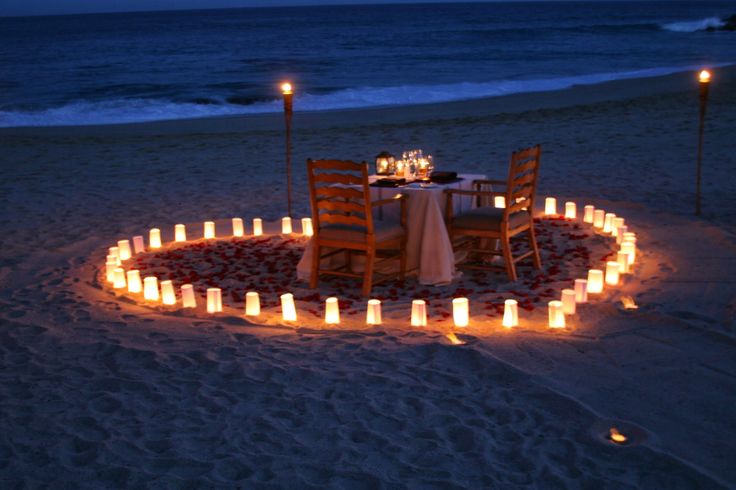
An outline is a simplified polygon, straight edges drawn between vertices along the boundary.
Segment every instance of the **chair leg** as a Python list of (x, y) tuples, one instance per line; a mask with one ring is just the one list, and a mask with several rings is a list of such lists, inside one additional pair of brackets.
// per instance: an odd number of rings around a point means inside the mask
[(400, 266), (399, 279), (403, 281), (405, 279), (407, 263), (407, 254), (406, 239), (405, 235), (401, 242), (400, 247)]
[(371, 250), (367, 250), (363, 283), (363, 296), (367, 297), (370, 296), (372, 285), (374, 263), (375, 253), (375, 249)]
[(533, 251), (533, 255), (532, 256), (534, 265), (537, 270), (542, 268), (540, 255), (536, 239), (533, 223), (529, 229), (528, 237), (530, 246)]
[(317, 243), (313, 243), (312, 252), (311, 272), (310, 279), (310, 288), (313, 289), (317, 288), (318, 283), (318, 279), (320, 260), (320, 247)]
[(502, 249), (505, 266), (507, 273), (511, 281), (517, 281), (517, 276), (516, 271), (511, 249), (510, 238), (507, 233), (503, 232), (500, 240)]

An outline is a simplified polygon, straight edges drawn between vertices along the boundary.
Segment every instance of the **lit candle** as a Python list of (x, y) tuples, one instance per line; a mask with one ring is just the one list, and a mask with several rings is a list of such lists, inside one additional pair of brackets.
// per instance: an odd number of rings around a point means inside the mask
[(612, 225), (613, 221), (613, 219), (617, 217), (614, 213), (606, 213), (604, 217), (604, 221), (603, 232), (606, 233), (612, 233), (613, 229)]
[(325, 322), (328, 324), (335, 325), (340, 323), (339, 305), (337, 297), (328, 297), (325, 302)]
[(565, 328), (565, 317), (563, 309), (563, 305), (561, 301), (555, 300), (548, 302), (548, 310), (549, 328)]
[(142, 284), (139, 270), (130, 270), (126, 272), (127, 277), (128, 293), (142, 293)]
[(566, 202), (565, 205), (565, 218), (570, 219), (576, 219), (576, 203), (574, 202)]
[(618, 228), (616, 235), (616, 243), (620, 245), (623, 242), (625, 233), (627, 233), (628, 226), (624, 225)]
[(605, 217), (605, 212), (604, 210), (596, 209), (593, 214), (594, 214), (593, 223), (594, 227), (597, 228), (602, 229), (604, 225)]
[(505, 196), (494, 196), (494, 207), (497, 208), (501, 208), (501, 209), (506, 207), (505, 202)]
[(187, 241), (186, 232), (186, 228), (184, 224), (176, 224), (175, 227), (175, 242), (185, 242)]
[(134, 236), (133, 239), (133, 246), (135, 254), (143, 253), (145, 250), (144, 240), (143, 236)]
[(457, 327), (467, 327), (469, 323), (469, 302), (467, 298), (455, 298), (452, 300), (453, 310), (453, 315), (454, 325)]
[(150, 248), (154, 249), (161, 248), (162, 246), (160, 231), (158, 228), (154, 228), (149, 231), (149, 242)]
[(629, 274), (629, 254), (623, 251), (619, 251), (617, 254), (617, 262), (619, 266), (619, 274)]
[(196, 308), (196, 303), (197, 305), (194, 289), (192, 284), (185, 284), (181, 286), (182, 306), (185, 308)]
[(614, 286), (618, 284), (619, 280), (619, 263), (616, 261), (608, 261), (606, 264), (605, 283), (608, 285)]
[(593, 205), (586, 205), (584, 208), (584, 214), (583, 221), (586, 223), (590, 223), (591, 225), (594, 221), (594, 213), (595, 209)]
[(246, 293), (245, 316), (260, 316), (260, 300), (258, 292), (251, 291)]
[(112, 259), (109, 258), (106, 262), (105, 266), (106, 270), (106, 281), (110, 283), (114, 283), (114, 277), (115, 277), (114, 273), (115, 269), (121, 264), (118, 263), (119, 259), (112, 256), (107, 257), (113, 257)]
[(220, 288), (213, 288), (207, 288), (207, 312), (211, 314), (222, 312), (222, 292)]
[(120, 257), (120, 251), (119, 247), (115, 246), (111, 247), (109, 247), (108, 256), (112, 256), (118, 261), (118, 265), (119, 265), (121, 260)]
[(553, 197), (547, 197), (545, 200), (545, 215), (555, 215), (557, 214), (556, 205), (556, 199)]
[(116, 289), (121, 289), (126, 287), (126, 274), (123, 268), (118, 267), (114, 269), (114, 274), (113, 287)]
[(287, 293), (280, 296), (282, 308), (282, 317), (284, 321), (297, 321), (297, 314), (293, 296), (291, 293)]
[(118, 243), (119, 253), (121, 261), (130, 259), (132, 255), (131, 252), (130, 242), (126, 239), (127, 240), (119, 240)]
[(290, 217), (284, 217), (283, 219), (282, 217), (282, 222), (281, 233), (285, 235), (291, 234), (292, 232), (292, 221)]
[(423, 327), (427, 326), (426, 301), (419, 299), (417, 300), (413, 300), (412, 304), (411, 321), (411, 326), (418, 327)]
[(576, 294), (575, 290), (571, 289), (563, 289), (561, 292), (561, 300), (563, 308), (563, 313), (567, 315), (575, 314), (576, 310)]
[(575, 279), (574, 283), (575, 297), (576, 303), (587, 303), (588, 298), (587, 295), (587, 279)]
[(119, 256), (115, 255), (110, 255), (106, 256), (106, 262), (111, 262), (115, 263), (116, 266), (121, 266), (122, 264), (121, 260), (120, 260)]
[(609, 430), (609, 437), (611, 441), (617, 444), (623, 444), (627, 441), (627, 437), (625, 435), (621, 434), (617, 428), (613, 427)]
[(242, 237), (244, 234), (244, 229), (243, 220), (240, 218), (232, 218), (232, 224), (233, 236), (238, 237)]
[(366, 323), (369, 325), (379, 325), (382, 323), (381, 306), (381, 301), (377, 299), (372, 299), (368, 301), (366, 319)]
[(171, 280), (165, 280), (160, 283), (161, 289), (162, 303), (165, 305), (176, 305), (176, 297), (173, 284)]
[(149, 276), (144, 278), (144, 299), (151, 301), (159, 301), (159, 293), (158, 282), (157, 277), (153, 276)]
[(628, 254), (628, 261), (629, 267), (635, 263), (636, 247), (634, 242), (630, 241), (624, 241), (621, 245), (620, 251)]
[(213, 239), (216, 237), (215, 230), (215, 223), (212, 221), (207, 221), (205, 222), (204, 223), (204, 238), (207, 239)]
[(253, 221), (253, 235), (256, 236), (262, 236), (263, 234), (263, 230), (262, 219), (260, 218), (254, 218)]
[(301, 219), (302, 227), (302, 232), (304, 236), (308, 236), (309, 237), (313, 236), (313, 226), (312, 219), (307, 217)]
[(504, 303), (504, 313), (502, 323), (503, 326), (509, 328), (518, 326), (518, 302), (513, 299), (506, 299)]
[(618, 239), (618, 235), (620, 227), (624, 226), (625, 221), (624, 218), (619, 217), (615, 217), (612, 221), (612, 235)]
[(588, 294), (597, 294), (602, 293), (603, 289), (603, 271), (598, 269), (591, 269), (588, 271), (587, 286), (587, 290)]

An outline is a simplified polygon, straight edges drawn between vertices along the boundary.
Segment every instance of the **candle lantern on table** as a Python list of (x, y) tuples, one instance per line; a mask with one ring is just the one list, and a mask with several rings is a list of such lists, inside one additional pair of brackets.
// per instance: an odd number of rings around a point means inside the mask
[(704, 129), (704, 125), (711, 78), (711, 73), (707, 70), (702, 70), (699, 74), (699, 133), (697, 154), (696, 177), (696, 191), (695, 214), (699, 216), (701, 212), (701, 178), (702, 156)]
[(285, 123), (286, 130), (285, 135), (286, 164), (287, 184), (287, 216), (292, 217), (291, 184), (291, 123), (293, 112), (293, 87), (291, 83), (287, 82), (281, 84), (281, 91), (283, 96), (283, 100)]
[(396, 172), (396, 161), (393, 155), (386, 151), (383, 151), (375, 157), (376, 173), (378, 175), (394, 175)]

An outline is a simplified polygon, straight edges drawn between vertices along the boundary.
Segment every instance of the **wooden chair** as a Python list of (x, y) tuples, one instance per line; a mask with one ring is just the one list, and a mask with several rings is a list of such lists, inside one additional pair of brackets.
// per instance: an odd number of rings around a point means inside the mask
[[(377, 257), (399, 260), (399, 278), (403, 279), (406, 271), (406, 196), (399, 194), (393, 198), (371, 202), (367, 163), (335, 160), (310, 160), (307, 163), (314, 232), (312, 240), (312, 254), (310, 288), (317, 288), (319, 274), (327, 274), (363, 278), (362, 295), (369, 296), (374, 282), (373, 278)], [(400, 221), (374, 221), (372, 212), (373, 208), (391, 203), (400, 205)], [(322, 259), (344, 252), (345, 264), (335, 269), (321, 269)], [(354, 251), (365, 256), (365, 269), (362, 274), (353, 272), (352, 259)], [(397, 276), (380, 274), (384, 277), (374, 283), (378, 283)], [(325, 248), (331, 249), (323, 254)]]
[[(458, 264), (462, 267), (489, 270), (505, 270), (512, 281), (517, 279), (515, 263), (531, 256), (535, 268), (541, 269), (541, 261), (534, 231), (533, 213), (541, 153), (541, 146), (537, 146), (512, 153), (508, 176), (508, 180), (474, 180), (474, 190), (447, 189), (446, 220), (449, 235), (454, 245), (458, 237), (471, 237), (463, 243), (458, 243), (459, 247), (467, 247), (471, 254), (487, 254), (504, 257), (504, 267), (482, 264)], [(455, 195), (476, 197), (479, 207), (468, 212), (457, 216), (453, 215), (453, 199)], [(529, 250), (517, 256), (512, 255), (511, 239), (523, 233), (527, 235)], [(481, 247), (482, 239), (496, 239), (500, 241), (500, 249)], [(494, 196), (503, 196), (505, 200), (505, 209), (494, 208)], [(507, 187), (504, 191), (494, 191), (482, 190), (487, 185)]]

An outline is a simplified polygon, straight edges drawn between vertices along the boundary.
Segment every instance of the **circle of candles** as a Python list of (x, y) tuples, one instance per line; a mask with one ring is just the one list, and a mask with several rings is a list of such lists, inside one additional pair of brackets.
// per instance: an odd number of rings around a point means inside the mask
[(193, 284), (185, 284), (181, 286), (182, 306), (185, 308), (196, 308), (196, 297), (194, 291)]
[(220, 288), (207, 288), (207, 312), (211, 314), (222, 312), (222, 296)]
[(149, 231), (149, 246), (154, 249), (162, 247), (160, 229), (154, 228)]
[(377, 299), (372, 299), (368, 301), (366, 317), (366, 323), (369, 325), (379, 325), (382, 323), (381, 306), (381, 301)]
[(244, 234), (244, 229), (243, 220), (240, 218), (232, 218), (232, 226), (233, 236), (238, 237), (242, 237)]
[(330, 297), (325, 300), (325, 321), (327, 324), (331, 324), (335, 325), (340, 323), (339, 305), (337, 297)]
[(629, 274), (629, 256), (627, 252), (621, 251), (617, 251), (617, 262), (619, 266), (619, 274)]
[(624, 241), (621, 245), (620, 251), (627, 253), (629, 257), (628, 260), (629, 267), (635, 263), (635, 259), (636, 247), (634, 242), (630, 241)]
[(563, 309), (563, 305), (562, 301), (557, 300), (553, 300), (548, 302), (548, 310), (549, 328), (565, 328), (565, 317)]
[(134, 253), (136, 254), (143, 253), (145, 250), (144, 240), (143, 236), (134, 236), (133, 239), (133, 243)]
[(290, 217), (283, 217), (282, 220), (281, 229), (281, 233), (287, 235), (292, 233), (292, 221)]
[(290, 293), (285, 293), (280, 296), (282, 309), (282, 317), (284, 321), (297, 321), (297, 316), (296, 309), (293, 295)]
[(139, 270), (129, 270), (126, 274), (127, 276), (128, 292), (133, 293), (142, 293), (142, 284)]
[(608, 285), (614, 286), (618, 284), (619, 280), (619, 263), (616, 261), (607, 261), (606, 264), (605, 283)]
[(256, 316), (260, 315), (260, 302), (259, 293), (251, 291), (246, 293), (246, 297), (245, 316)]
[(158, 282), (157, 277), (153, 276), (149, 276), (144, 278), (144, 299), (151, 301), (159, 301), (159, 293)]
[(561, 300), (563, 308), (563, 313), (567, 315), (567, 314), (571, 315), (576, 313), (576, 295), (575, 290), (571, 289), (563, 289), (561, 292)]
[(602, 293), (603, 289), (603, 271), (598, 269), (591, 269), (588, 271), (587, 286), (587, 292), (590, 294), (597, 294)]
[(118, 246), (112, 246), (114, 247), (109, 247), (108, 255), (111, 256), (115, 257), (119, 262), (120, 258), (120, 250)]
[(411, 326), (418, 327), (423, 327), (427, 326), (426, 301), (419, 299), (412, 301)]
[(505, 200), (505, 196), (494, 196), (494, 207), (502, 209), (506, 207)]
[(591, 225), (594, 221), (594, 215), (595, 207), (592, 205), (587, 205), (585, 206), (584, 207), (584, 214), (583, 221), (586, 223), (590, 223)]
[(160, 283), (161, 289), (162, 303), (165, 305), (176, 305), (176, 297), (172, 280), (165, 280)]
[(613, 219), (617, 217), (614, 213), (607, 213), (604, 215), (604, 219), (603, 232), (606, 233), (612, 233), (613, 229), (612, 227), (613, 221)]
[(506, 299), (504, 303), (504, 313), (502, 323), (503, 326), (509, 328), (518, 326), (518, 304), (517, 300), (513, 299)]
[(215, 230), (215, 223), (212, 221), (208, 221), (204, 222), (204, 232), (203, 234), (205, 239), (213, 239), (216, 237)]
[(577, 303), (586, 303), (588, 299), (587, 296), (587, 279), (575, 279), (574, 283), (575, 299)]
[[(114, 283), (115, 274), (114, 273), (115, 269), (119, 267), (118, 261), (115, 257), (111, 259), (107, 260), (105, 265), (106, 269), (106, 282)], [(112, 256), (107, 256), (110, 257)]]
[(186, 228), (184, 224), (176, 224), (175, 227), (175, 242), (185, 242), (187, 241), (186, 232)]
[(263, 230), (262, 219), (260, 218), (254, 218), (253, 221), (253, 235), (256, 236), (262, 236), (263, 234)]
[(313, 236), (313, 226), (312, 219), (307, 217), (301, 219), (302, 227), (302, 234), (309, 237)]
[(576, 203), (574, 202), (566, 202), (565, 205), (565, 218), (570, 219), (576, 219)]
[(455, 298), (452, 300), (453, 310), (453, 315), (454, 325), (457, 327), (467, 327), (469, 323), (469, 302), (467, 298)]
[(595, 209), (593, 213), (593, 225), (595, 228), (602, 229), (604, 225), (605, 217), (605, 211), (600, 209)]
[(624, 234), (628, 232), (627, 231), (628, 227), (626, 225), (622, 225), (624, 226), (620, 226), (617, 230), (616, 237), (616, 243), (620, 245), (623, 241), (624, 237)]
[(131, 252), (130, 241), (126, 239), (127, 240), (119, 240), (118, 243), (119, 252), (120, 256), (120, 260), (127, 260), (131, 258), (132, 254)]
[(612, 229), (611, 231), (612, 235), (618, 238), (618, 235), (620, 227), (624, 226), (625, 221), (624, 218), (619, 217), (615, 217), (612, 221)]
[(121, 289), (126, 287), (126, 277), (125, 270), (122, 268), (118, 267), (114, 269), (113, 286), (116, 289)]
[(556, 198), (552, 197), (547, 197), (545, 200), (545, 215), (555, 215), (557, 214), (556, 205)]

